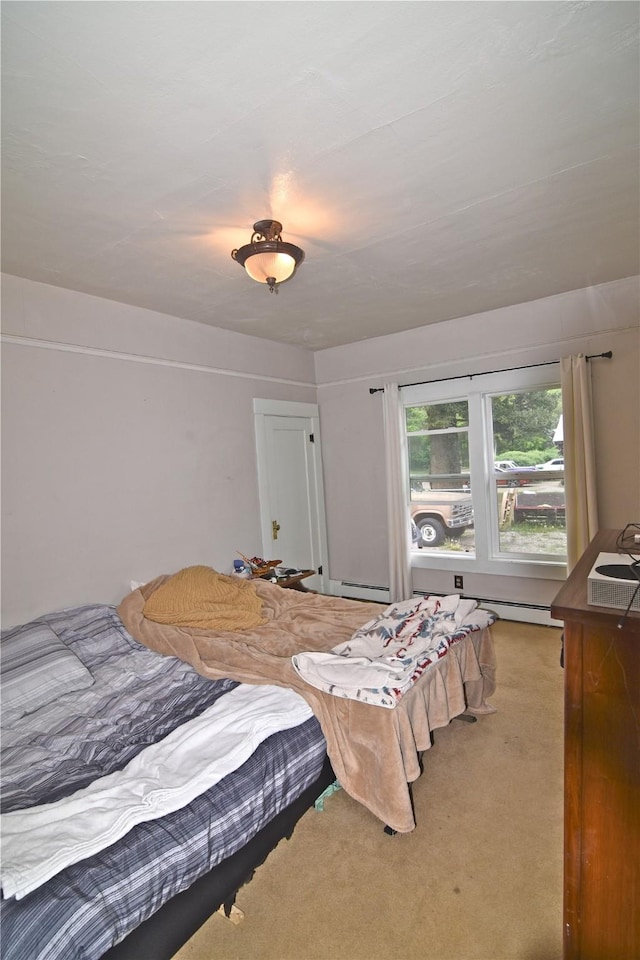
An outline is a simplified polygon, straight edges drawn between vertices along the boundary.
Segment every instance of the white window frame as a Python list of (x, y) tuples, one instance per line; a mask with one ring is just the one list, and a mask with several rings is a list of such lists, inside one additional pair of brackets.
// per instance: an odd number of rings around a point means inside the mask
[(535, 389), (556, 388), (560, 386), (559, 373), (550, 366), (547, 371), (539, 367), (477, 375), (469, 378), (435, 382), (403, 388), (401, 398), (404, 407), (467, 400), (469, 405), (469, 453), (475, 523), (475, 555), (429, 551), (412, 551), (411, 560), (412, 567), (460, 572), (465, 567), (471, 572), (478, 573), (552, 580), (566, 579), (567, 569), (565, 560), (529, 558), (499, 553), (494, 531), (492, 502), (495, 495), (493, 457), (487, 432), (491, 427), (486, 413), (490, 407), (489, 397)]

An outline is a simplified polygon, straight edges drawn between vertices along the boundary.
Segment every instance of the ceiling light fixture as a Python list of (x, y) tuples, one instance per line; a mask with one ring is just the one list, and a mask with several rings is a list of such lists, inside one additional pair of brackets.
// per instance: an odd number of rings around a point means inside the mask
[(232, 258), (241, 265), (252, 279), (268, 285), (270, 292), (278, 292), (278, 286), (292, 276), (305, 257), (304, 251), (295, 245), (281, 240), (282, 224), (274, 220), (260, 220), (254, 224), (254, 230), (250, 243), (231, 251)]

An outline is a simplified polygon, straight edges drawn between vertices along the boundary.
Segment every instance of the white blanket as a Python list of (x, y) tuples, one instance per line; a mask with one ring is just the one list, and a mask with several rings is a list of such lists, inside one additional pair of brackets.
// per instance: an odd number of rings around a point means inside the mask
[(254, 686), (241, 684), (218, 700), (198, 717), (177, 728), (160, 742), (146, 748), (123, 769), (99, 779), (67, 798), (48, 804), (5, 814), (0, 818), (2, 859), (1, 883), (4, 896), (20, 899), (66, 867), (98, 852), (122, 837), (138, 823), (156, 819), (183, 807), (241, 765), (265, 739), (275, 732), (297, 726), (313, 714), (302, 697), (290, 690), (273, 686)]
[(454, 595), (445, 597), (422, 597), (391, 604), (380, 615), (357, 630), (349, 640), (335, 647), (330, 653), (306, 652), (292, 657), (293, 666), (302, 678), (311, 685), (335, 696), (362, 701), (387, 708), (394, 708), (429, 666), (446, 655), (451, 645), (473, 631), (484, 629), (496, 619), (494, 615), (478, 608), (477, 602)]

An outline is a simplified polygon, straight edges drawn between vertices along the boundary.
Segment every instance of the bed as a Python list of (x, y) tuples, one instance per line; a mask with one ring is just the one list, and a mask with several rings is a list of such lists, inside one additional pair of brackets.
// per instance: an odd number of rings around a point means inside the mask
[[(495, 689), (495, 659), (490, 625), (496, 617), (462, 597), (416, 597), (382, 610), (380, 605), (284, 589), (267, 581), (232, 581), (207, 567), (196, 566), (157, 578), (126, 596), (117, 608), (126, 628), (140, 643), (163, 654), (177, 656), (211, 679), (227, 677), (249, 684), (277, 684), (296, 691), (307, 701), (321, 725), (331, 763), (341, 786), (394, 832), (406, 833), (416, 828), (410, 786), (421, 774), (419, 755), (430, 747), (432, 731), (467, 711), (489, 712), (487, 701)], [(332, 657), (336, 654), (341, 663), (356, 668), (372, 660), (384, 671), (376, 686), (390, 696), (369, 702), (359, 694), (359, 680), (353, 679), (354, 692), (330, 684), (324, 690), (297, 671), (295, 660)], [(242, 609), (240, 630), (231, 619), (216, 621), (216, 603), (210, 620), (207, 605), (218, 592), (221, 603), (235, 593), (233, 609)], [(341, 656), (359, 631), (373, 644), (372, 656)], [(394, 677), (398, 668), (402, 682)]]
[[(168, 960), (220, 904), (230, 908), (236, 892), (282, 837), (290, 835), (296, 821), (335, 777), (326, 757), (326, 745), (317, 721), (311, 717), (264, 738), (243, 764), (182, 808), (153, 821), (141, 822), (107, 848), (67, 867), (20, 899), (3, 898), (1, 906), (2, 960), (93, 960), (106, 955), (111, 960)], [(3, 782), (3, 823), (10, 810), (38, 810), (41, 803), (63, 802), (92, 782), (128, 765), (145, 750), (204, 718), (245, 686), (228, 679), (210, 681), (176, 657), (163, 657), (138, 644), (126, 630), (113, 607), (90, 605), (50, 615), (3, 634), (2, 762)], [(20, 717), (26, 700), (36, 709)]]
[[(469, 613), (457, 598), (424, 598), (381, 615), (381, 606), (285, 589), (271, 583), (239, 581), (199, 566), (159, 577), (125, 597), (118, 608), (93, 604), (52, 614), (3, 635), (3, 757), (3, 841), (2, 960), (147, 960), (168, 960), (220, 904), (228, 911), (240, 886), (336, 776), (343, 787), (392, 831), (409, 832), (415, 825), (409, 785), (421, 774), (420, 754), (431, 746), (432, 731), (462, 714), (491, 712), (487, 700), (496, 686), (490, 614)], [(389, 623), (399, 645), (407, 644), (408, 629), (424, 638), (421, 658), (402, 660), (406, 686), (398, 679), (375, 690), (324, 685), (323, 672), (346, 660), (373, 637), (388, 645)], [(177, 783), (172, 807), (155, 809), (151, 820), (140, 814), (138, 780), (133, 783), (135, 818), (121, 822), (119, 798), (112, 804), (111, 783), (146, 762), (154, 772), (152, 797), (168, 794), (166, 774), (175, 755), (175, 768), (215, 775), (213, 782)], [(222, 758), (207, 759), (208, 743), (225, 743), (228, 735), (232, 744)], [(92, 810), (110, 812), (98, 833), (110, 843), (99, 849)], [(70, 824), (70, 841), (58, 842), (57, 820)], [(300, 669), (306, 656), (316, 673)], [(251, 749), (239, 732), (247, 727)]]

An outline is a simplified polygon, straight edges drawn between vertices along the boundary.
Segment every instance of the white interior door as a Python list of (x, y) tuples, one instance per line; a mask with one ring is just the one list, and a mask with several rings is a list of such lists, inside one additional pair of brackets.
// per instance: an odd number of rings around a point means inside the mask
[(303, 582), (311, 589), (324, 590), (328, 581), (326, 571), (326, 541), (319, 428), (316, 405), (268, 401), (254, 401), (254, 408), (260, 404), (256, 412), (256, 429), (263, 552), (264, 559), (280, 559), (283, 566), (321, 571), (318, 575)]

